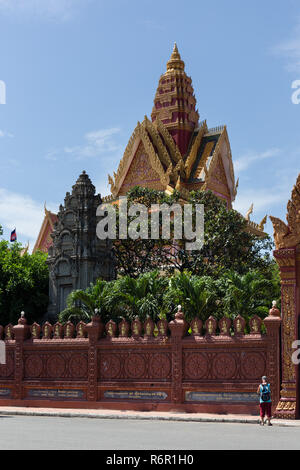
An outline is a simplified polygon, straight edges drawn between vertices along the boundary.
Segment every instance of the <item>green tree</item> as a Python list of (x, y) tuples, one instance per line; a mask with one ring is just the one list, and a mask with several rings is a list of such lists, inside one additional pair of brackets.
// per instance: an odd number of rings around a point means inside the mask
[(242, 276), (233, 271), (226, 273), (226, 290), (224, 293), (224, 313), (229, 317), (234, 318), (240, 314), (243, 318), (247, 319), (251, 316), (256, 315), (260, 316), (262, 319), (266, 317), (271, 306), (272, 300), (277, 300), (275, 296), (279, 294), (276, 281), (265, 278), (261, 273), (256, 270), (252, 270)]
[[(138, 239), (116, 240), (114, 244), (114, 252), (118, 271), (135, 278), (140, 274), (155, 269), (162, 269), (171, 273), (189, 271), (200, 276), (206, 275), (217, 278), (228, 270), (233, 270), (240, 274), (244, 274), (252, 269), (257, 269), (267, 277), (271, 277), (272, 265), (271, 252), (273, 244), (269, 235), (262, 239), (249, 232), (247, 228), (247, 221), (236, 211), (232, 209), (228, 210), (224, 202), (210, 191), (191, 191), (188, 203), (194, 206), (194, 213), (196, 204), (204, 204), (204, 244), (201, 250), (195, 250), (189, 251), (185, 249), (185, 239), (177, 240), (172, 239), (173, 227), (171, 218), (171, 240), (164, 240)], [(143, 203), (149, 210), (152, 204), (160, 204), (164, 203), (171, 205), (175, 202), (183, 201), (178, 190), (170, 196), (161, 191), (150, 190), (146, 188), (134, 187), (127, 194), (129, 207), (135, 203)], [(150, 216), (148, 222), (148, 232), (150, 235)], [(128, 217), (128, 224), (135, 218)], [(160, 218), (160, 231), (162, 222)]]
[(17, 323), (21, 310), (25, 311), (28, 322), (32, 322), (40, 319), (44, 314), (46, 310), (48, 302), (48, 278), (49, 274), (46, 262), (47, 255), (41, 252), (37, 252), (33, 254), (22, 254), (22, 246), (18, 243), (11, 244), (4, 240), (0, 241), (0, 321), (2, 325), (9, 323)]
[(111, 318), (115, 318), (114, 312), (110, 311), (108, 303), (110, 294), (113, 288), (113, 281), (110, 282), (98, 279), (95, 285), (92, 285), (85, 290), (76, 290), (70, 293), (67, 299), (67, 307), (59, 315), (59, 321), (63, 323), (69, 321), (76, 323), (82, 320), (86, 322), (90, 321), (95, 312), (96, 308), (104, 323)]
[(215, 281), (211, 278), (195, 276), (187, 272), (183, 272), (170, 277), (168, 287), (164, 296), (164, 311), (170, 315), (175, 313), (178, 305), (181, 305), (186, 318), (189, 322), (192, 318), (199, 317), (203, 322), (211, 315), (216, 313), (217, 307), (217, 290), (215, 285)]
[[(139, 238), (135, 240), (131, 239), (118, 239), (114, 242), (113, 247), (117, 271), (122, 274), (132, 277), (137, 277), (141, 274), (158, 269), (167, 264), (168, 255), (168, 249), (170, 246), (170, 241), (160, 239), (156, 240), (151, 240), (151, 220), (149, 211), (147, 230), (149, 237), (148, 239)], [(153, 190), (136, 186), (128, 190), (127, 197), (128, 210), (134, 204), (143, 204), (150, 212), (151, 204), (164, 204), (171, 205), (179, 200), (180, 194), (176, 191), (171, 195), (167, 195), (164, 191)], [(119, 232), (119, 209), (117, 206), (117, 235)], [(128, 226), (137, 217), (133, 216), (128, 216)], [(161, 228), (161, 217), (160, 219), (160, 230)]]
[(119, 316), (128, 319), (129, 321), (133, 320), (136, 315), (143, 321), (149, 316), (154, 320), (158, 318), (162, 314), (163, 300), (163, 296), (169, 280), (163, 276), (160, 276), (158, 271), (153, 271), (141, 275), (137, 278), (133, 278), (126, 276), (116, 280), (107, 305), (109, 305), (110, 311), (118, 312)]
[(173, 265), (181, 271), (187, 269), (197, 275), (208, 275), (217, 278), (223, 273), (229, 270), (233, 270), (240, 274), (244, 274), (253, 269), (257, 269), (266, 275), (269, 273), (272, 262), (271, 257), (271, 251), (273, 244), (269, 235), (262, 239), (250, 233), (247, 229), (247, 221), (236, 211), (232, 209), (228, 210), (224, 202), (217, 197), (210, 191), (194, 191), (190, 193), (189, 203), (193, 205), (200, 204), (204, 204), (204, 244), (201, 250), (187, 251), (183, 249), (178, 253), (177, 259), (173, 259)]
[(137, 278), (132, 278), (128, 276), (124, 276), (114, 281), (109, 281), (98, 280), (95, 285), (92, 285), (85, 290), (76, 290), (69, 294), (67, 301), (67, 308), (59, 314), (59, 321), (64, 322), (69, 320), (75, 323), (81, 320), (85, 321), (89, 321), (94, 313), (95, 309), (98, 309), (98, 313), (104, 323), (111, 319), (117, 322), (124, 318), (131, 322), (137, 315), (142, 321), (148, 316), (155, 319), (162, 313), (163, 297), (168, 281), (165, 277), (160, 276), (158, 272), (154, 271), (141, 275)]

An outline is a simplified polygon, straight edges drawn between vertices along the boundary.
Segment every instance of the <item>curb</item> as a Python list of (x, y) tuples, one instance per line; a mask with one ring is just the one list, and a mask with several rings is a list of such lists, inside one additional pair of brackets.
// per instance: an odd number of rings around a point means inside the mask
[(212, 417), (208, 417), (204, 416), (194, 417), (170, 415), (166, 416), (160, 415), (131, 414), (126, 415), (120, 414), (96, 414), (80, 412), (79, 413), (75, 413), (63, 411), (53, 411), (55, 412), (36, 410), (37, 411), (29, 410), (4, 410), (0, 410), (0, 416), (6, 415), (31, 416), (39, 416), (71, 418), (82, 418), (105, 419), (115, 419), (138, 420), (144, 420), (189, 422), (209, 422), (232, 423), (255, 424), (259, 424), (259, 419), (253, 418), (242, 418)]
[[(199, 416), (165, 415), (130, 414), (95, 413), (80, 412), (76, 413), (67, 411), (34, 410), (20, 410), (16, 409), (14, 410), (0, 409), (0, 416), (35, 416), (50, 417), (73, 418), (111, 419), (160, 421), (185, 422), (196, 422), (219, 423), (259, 424), (259, 418), (253, 417), (240, 417), (212, 416), (199, 415)], [(300, 427), (300, 421), (292, 420), (277, 420), (275, 418), (272, 422), (273, 426)]]

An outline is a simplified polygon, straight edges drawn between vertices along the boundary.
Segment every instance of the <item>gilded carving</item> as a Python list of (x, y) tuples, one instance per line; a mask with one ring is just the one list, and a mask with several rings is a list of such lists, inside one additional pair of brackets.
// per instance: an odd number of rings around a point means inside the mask
[(280, 401), (277, 406), (276, 411), (288, 411), (295, 412), (296, 408), (296, 402), (294, 401)]
[(287, 205), (287, 226), (281, 219), (274, 217), (270, 216), (273, 225), (274, 231), (274, 237), (276, 248), (277, 249), (293, 247), (300, 243), (300, 173), (292, 192), (291, 198)]
[(138, 184), (141, 184), (145, 186), (151, 186), (151, 188), (159, 189), (163, 189), (163, 185), (161, 184), (159, 175), (152, 167), (149, 162), (148, 156), (142, 144), (141, 143), (125, 178), (123, 183), (120, 189), (119, 194), (124, 194), (132, 187)]
[(225, 186), (227, 189), (227, 179), (224, 168), (222, 160), (220, 156), (219, 155), (218, 163), (215, 169), (213, 176), (213, 180), (217, 183), (222, 186)]
[(196, 178), (199, 178), (202, 171), (204, 168), (205, 176), (208, 177), (209, 173), (207, 167), (207, 160), (211, 155), (212, 150), (215, 144), (214, 140), (210, 142), (207, 142), (205, 146), (199, 167), (197, 169), (195, 174)]
[(262, 231), (264, 231), (264, 227), (267, 221), (267, 214), (261, 221), (258, 226), (260, 227), (258, 228)]
[(284, 286), (282, 294), (283, 330), (282, 334), (283, 338), (283, 381), (295, 381), (295, 367), (292, 361), (292, 355), (294, 351), (292, 347), (292, 344), (295, 338), (295, 301), (294, 286)]
[(153, 124), (153, 125), (157, 127), (158, 131), (159, 131), (168, 147), (169, 150), (172, 158), (176, 162), (183, 161), (182, 158), (180, 151), (171, 135), (166, 128), (159, 118), (157, 118)]
[(207, 126), (206, 121), (203, 121), (197, 135), (196, 139), (195, 139), (189, 154), (186, 161), (185, 165), (187, 177), (189, 177), (194, 163), (195, 162), (198, 150), (201, 143), (202, 138), (207, 131)]
[(170, 164), (172, 169), (172, 162), (168, 153), (156, 129), (146, 116), (145, 117), (145, 126), (150, 135), (157, 149), (163, 163), (169, 168)]

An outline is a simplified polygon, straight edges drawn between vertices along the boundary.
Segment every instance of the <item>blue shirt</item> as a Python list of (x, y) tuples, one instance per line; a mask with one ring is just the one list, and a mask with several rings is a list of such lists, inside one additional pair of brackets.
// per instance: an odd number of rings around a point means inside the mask
[[(260, 403), (270, 403), (271, 401), (271, 392), (270, 385), (269, 383), (265, 385), (261, 384), (260, 387)], [(262, 396), (263, 388), (270, 393), (270, 399), (266, 401), (264, 401), (262, 400)]]

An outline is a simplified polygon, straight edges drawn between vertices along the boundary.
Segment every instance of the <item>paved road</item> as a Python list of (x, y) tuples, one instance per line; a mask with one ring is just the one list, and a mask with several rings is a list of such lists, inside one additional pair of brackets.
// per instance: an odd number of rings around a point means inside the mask
[(30, 416), (0, 416), (0, 450), (15, 449), (73, 449), (138, 450), (201, 449), (300, 449), (300, 427), (275, 426), (271, 427), (261, 426), (254, 424), (209, 423), (151, 421), (77, 418), (44, 417)]

